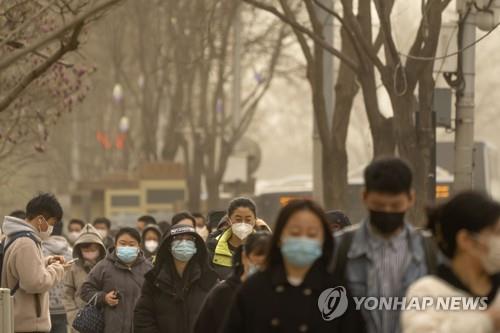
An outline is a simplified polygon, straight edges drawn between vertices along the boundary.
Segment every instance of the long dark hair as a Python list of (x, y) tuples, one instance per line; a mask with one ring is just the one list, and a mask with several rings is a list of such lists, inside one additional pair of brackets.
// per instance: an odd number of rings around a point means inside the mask
[(271, 237), (270, 232), (256, 232), (248, 236), (244, 245), (238, 247), (233, 255), (232, 263), (233, 265), (233, 274), (237, 276), (241, 276), (244, 272), (244, 268), (242, 262), (242, 254), (248, 255), (253, 254), (260, 255), (267, 254)]
[(299, 211), (309, 211), (318, 217), (322, 225), (324, 235), (324, 239), (322, 255), (319, 260), (325, 265), (329, 264), (332, 256), (334, 244), (333, 236), (331, 233), (324, 210), (318, 204), (311, 200), (294, 200), (289, 203), (283, 208), (281, 210), (276, 221), (275, 226), (274, 233), (272, 237), (267, 258), (266, 270), (276, 266), (283, 265), (283, 260), (279, 245), (283, 231), (283, 230), (292, 216)]
[(465, 230), (472, 233), (478, 233), (483, 230), (496, 224), (500, 217), (500, 204), (489, 197), (485, 194), (473, 191), (467, 191), (456, 195), (447, 202), (433, 208), (429, 208), (427, 212), (428, 220), (428, 228), (432, 232), (441, 251), (449, 258), (453, 258), (456, 253), (456, 236), (460, 230)]

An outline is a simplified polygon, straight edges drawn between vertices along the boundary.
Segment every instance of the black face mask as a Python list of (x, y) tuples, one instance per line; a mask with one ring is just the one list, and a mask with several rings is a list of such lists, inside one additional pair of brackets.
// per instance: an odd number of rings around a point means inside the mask
[(392, 233), (404, 225), (404, 219), (406, 212), (388, 213), (389, 212), (371, 211), (370, 209), (370, 221), (371, 225), (377, 229), (381, 233), (385, 235)]

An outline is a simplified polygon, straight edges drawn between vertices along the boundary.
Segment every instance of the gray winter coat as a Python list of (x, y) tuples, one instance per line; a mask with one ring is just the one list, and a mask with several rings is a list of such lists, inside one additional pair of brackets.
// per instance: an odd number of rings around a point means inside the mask
[[(141, 290), (144, 280), (144, 276), (152, 267), (151, 263), (145, 259), (142, 251), (135, 263), (130, 267), (121, 262), (114, 253), (110, 253), (107, 257), (96, 265), (89, 274), (81, 289), (81, 297), (83, 301), (88, 302), (97, 293), (97, 304), (104, 307), (105, 325), (104, 333), (133, 333), (134, 329), (133, 323), (134, 309), (137, 301), (141, 295)], [(105, 302), (105, 295), (114, 290), (119, 291), (121, 298), (117, 307), (109, 307)]]
[[(68, 242), (65, 237), (59, 236), (52, 236), (42, 243), (43, 253), (45, 257), (59, 255), (64, 257), (66, 261), (71, 260), (72, 254), (72, 250)], [(63, 300), (64, 296), (64, 282), (60, 282), (50, 290), (49, 295), (50, 315), (61, 315), (66, 313), (64, 306)]]
[[(97, 262), (101, 261), (106, 255), (106, 249), (100, 236), (92, 225), (87, 224), (82, 231), (82, 233), (76, 241), (73, 250), (73, 257), (80, 259), (71, 268), (71, 270), (66, 273), (64, 283), (64, 296), (63, 300), (69, 326), (71, 327), (78, 311), (83, 308), (86, 303), (81, 300), (80, 297), (81, 287), (85, 281), (90, 271), (95, 265), (84, 260), (81, 251), (82, 244), (86, 244), (93, 243), (99, 245), (100, 249), (100, 255)], [(75, 329), (71, 328), (73, 333), (78, 333)]]

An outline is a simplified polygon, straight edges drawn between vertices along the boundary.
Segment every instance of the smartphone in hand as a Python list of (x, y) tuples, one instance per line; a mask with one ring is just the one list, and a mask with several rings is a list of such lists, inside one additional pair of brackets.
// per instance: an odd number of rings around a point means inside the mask
[(70, 265), (73, 264), (79, 260), (79, 258), (75, 258), (65, 263), (68, 264), (66, 265)]

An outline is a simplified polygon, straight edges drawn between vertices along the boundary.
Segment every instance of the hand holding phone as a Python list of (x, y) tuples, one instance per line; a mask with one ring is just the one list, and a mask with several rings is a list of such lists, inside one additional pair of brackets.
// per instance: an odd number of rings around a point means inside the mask
[(69, 261), (64, 263), (63, 266), (66, 272), (67, 271), (71, 270), (72, 265), (77, 261), (80, 259), (76, 258), (74, 259), (73, 259)]
[(73, 264), (79, 260), (79, 258), (75, 258), (65, 263), (68, 264), (66, 265), (70, 265)]

